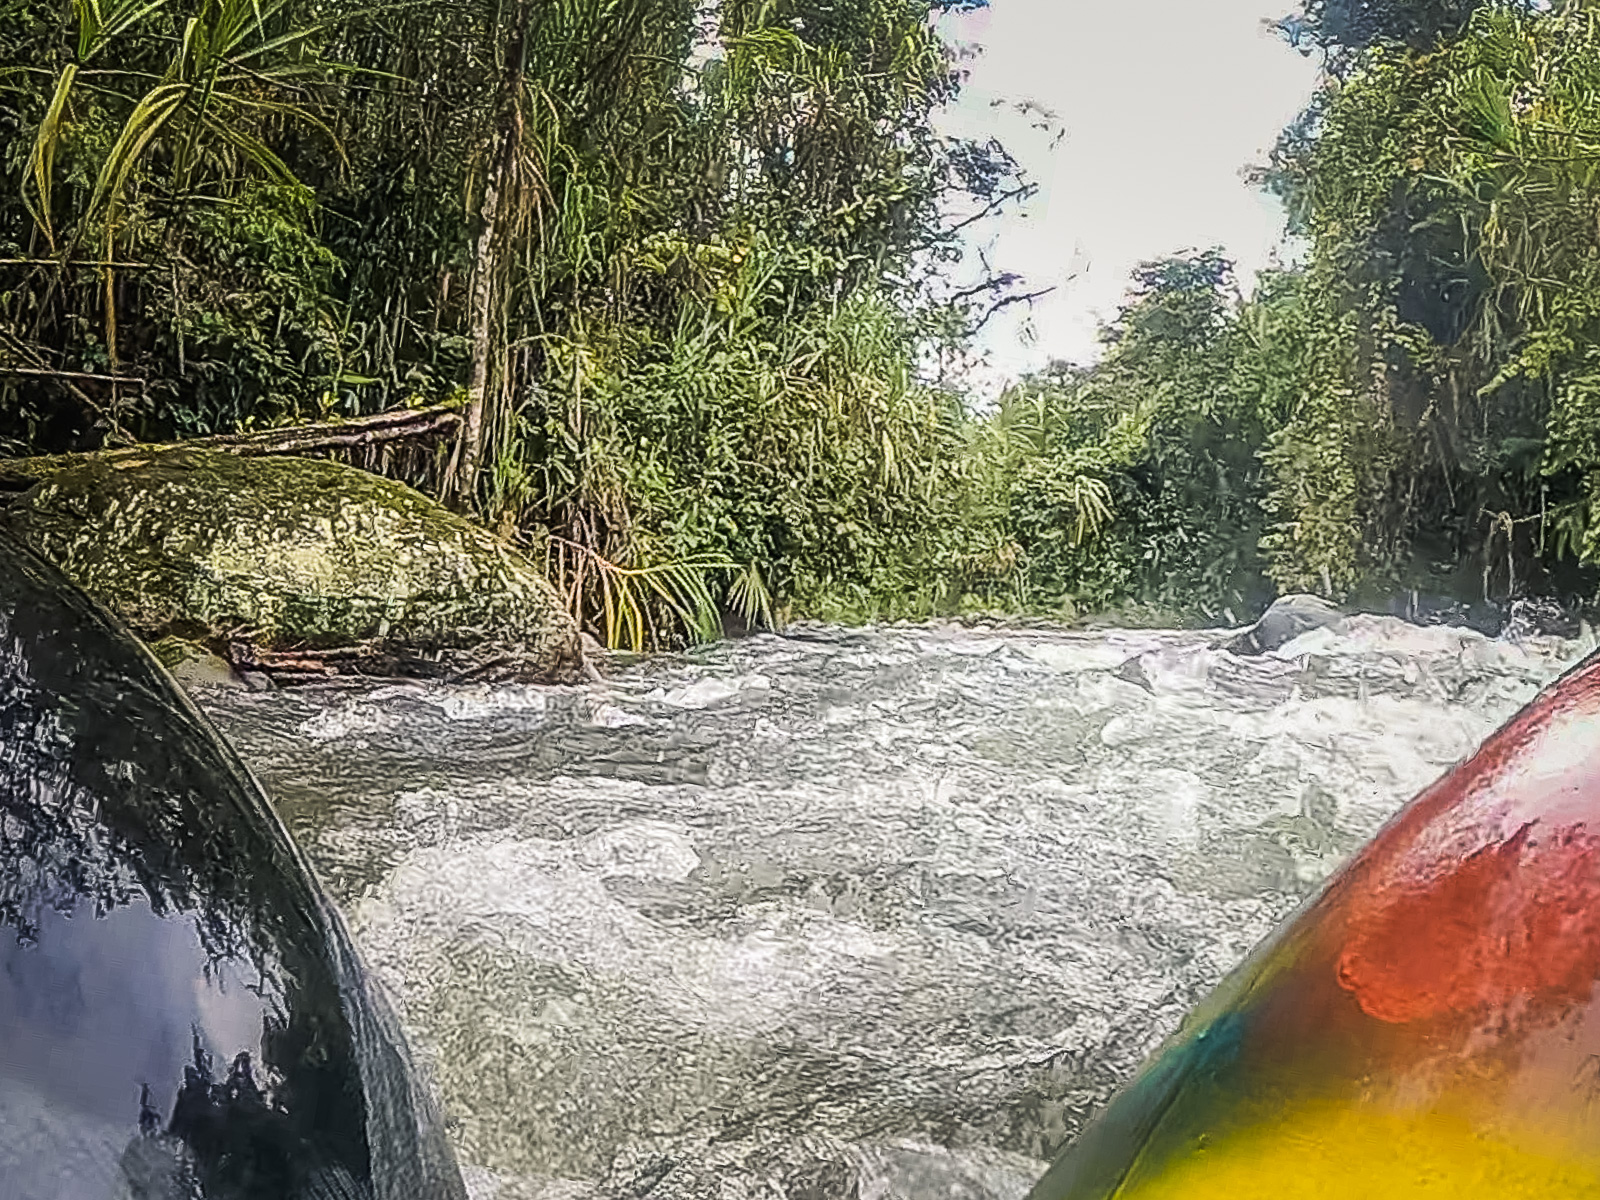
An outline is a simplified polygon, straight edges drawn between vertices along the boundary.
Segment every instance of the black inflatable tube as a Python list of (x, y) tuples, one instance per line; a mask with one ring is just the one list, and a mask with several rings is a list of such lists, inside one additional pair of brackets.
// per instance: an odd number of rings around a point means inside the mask
[(363, 971), (341, 920), (247, 770), (147, 651), (121, 624), (24, 547), (0, 531), (0, 1200), (464, 1200), (465, 1190), (428, 1091), (418, 1080), (394, 1017)]

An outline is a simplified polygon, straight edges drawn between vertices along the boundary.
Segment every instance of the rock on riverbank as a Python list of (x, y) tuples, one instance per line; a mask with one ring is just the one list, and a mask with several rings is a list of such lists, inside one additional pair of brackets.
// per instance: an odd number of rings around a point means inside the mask
[(204, 644), (242, 666), (302, 673), (481, 674), (544, 681), (572, 678), (582, 666), (577, 632), (554, 590), (535, 566), (484, 530), (402, 484), (330, 461), (288, 457), (241, 457), (220, 452), (180, 449), (132, 457), (85, 461), (49, 477), (0, 513), (0, 522), (149, 639), (176, 636)]

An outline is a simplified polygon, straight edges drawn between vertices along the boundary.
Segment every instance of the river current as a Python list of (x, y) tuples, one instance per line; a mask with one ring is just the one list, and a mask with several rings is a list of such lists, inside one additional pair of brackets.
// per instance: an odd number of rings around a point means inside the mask
[(473, 1200), (1020, 1200), (1054, 1154), (1211, 986), (1406, 800), (1476, 744), (1588, 647), (1562, 639), (1490, 639), (1465, 630), (1358, 616), (1253, 659), (1221, 650), (1219, 634), (925, 626), (846, 630), (810, 626), (650, 659), (603, 662), (605, 682), (555, 688), (344, 683), (269, 693), (203, 691), (198, 698), (255, 771), (341, 906), (441, 1091)]

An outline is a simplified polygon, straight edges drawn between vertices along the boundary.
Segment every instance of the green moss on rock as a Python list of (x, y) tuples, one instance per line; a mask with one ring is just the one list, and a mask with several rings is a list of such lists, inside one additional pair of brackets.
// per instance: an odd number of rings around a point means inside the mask
[(211, 451), (177, 450), (133, 458), (83, 462), (42, 482), (0, 514), (7, 526), (147, 637), (183, 636), (217, 645), (242, 640), (264, 650), (325, 649), (364, 644), (399, 653), (428, 656), (492, 646), (521, 660), (520, 676), (568, 678), (580, 662), (576, 630), (552, 587), (535, 567), (484, 530), (401, 484), (335, 462), (289, 457), (242, 457)]

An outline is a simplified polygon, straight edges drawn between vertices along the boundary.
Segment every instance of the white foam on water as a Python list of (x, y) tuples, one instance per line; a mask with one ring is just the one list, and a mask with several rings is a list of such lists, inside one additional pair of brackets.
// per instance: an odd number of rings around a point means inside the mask
[(1216, 981), (1409, 797), (1463, 757), (1575, 656), (1576, 645), (1355, 617), (1252, 659), (1219, 649), (1215, 633), (966, 629), (951, 625), (760, 637), (615, 668), (610, 682), (574, 688), (408, 688), (425, 706), (368, 693), (312, 698), (226, 694), (206, 699), (246, 726), (243, 747), (267, 782), (338, 800), (305, 834), (313, 862), (342, 881), (359, 943), (440, 1079), (475, 1200), (718, 1200), (789, 1195), (1019, 1200), (1048, 1158)]
[(608, 728), (650, 727), (654, 723), (647, 717), (629, 711), (615, 704), (596, 699), (591, 701), (589, 708), (589, 722), (597, 727)]
[(362, 696), (356, 698), (342, 699), (318, 711), (297, 725), (296, 733), (308, 741), (318, 743), (342, 740), (357, 735), (383, 732), (393, 728), (403, 718), (372, 697)]
[(680, 880), (687, 878), (701, 863), (687, 831), (663, 822), (639, 822), (611, 829), (599, 830), (573, 842), (572, 855), (576, 862), (603, 877), (626, 876), (643, 879)]
[(991, 1152), (953, 1151), (945, 1147), (923, 1143), (903, 1142), (892, 1145), (867, 1147), (861, 1154), (862, 1169), (857, 1193), (860, 1200), (929, 1200), (933, 1197), (957, 1197), (961, 1200), (1022, 1200), (1033, 1184), (1038, 1165), (1023, 1156)]
[(700, 679), (686, 685), (670, 689), (655, 689), (644, 698), (676, 708), (687, 709), (702, 709), (718, 705), (748, 692), (764, 692), (771, 688), (771, 680), (763, 674), (753, 674), (742, 677), (727, 677), (713, 676)]
[(468, 722), (503, 713), (532, 716), (545, 713), (557, 689), (515, 684), (474, 684), (441, 686), (418, 693), (419, 697), (436, 708), (450, 721)]
[(1192, 633), (1176, 634), (1154, 631), (1113, 631), (1096, 635), (1076, 634), (1065, 638), (1040, 635), (1017, 637), (1010, 646), (1014, 653), (1050, 670), (1068, 674), (1090, 671), (1114, 670), (1131, 660), (1169, 650), (1181, 654), (1207, 643), (1200, 636)]
[(576, 1180), (504, 1175), (474, 1164), (464, 1164), (461, 1172), (469, 1200), (602, 1200), (603, 1194), (593, 1182)]
[(1005, 639), (996, 637), (974, 639), (926, 640), (919, 643), (919, 649), (927, 653), (938, 653), (967, 658), (984, 657), (997, 654), (1008, 647)]

